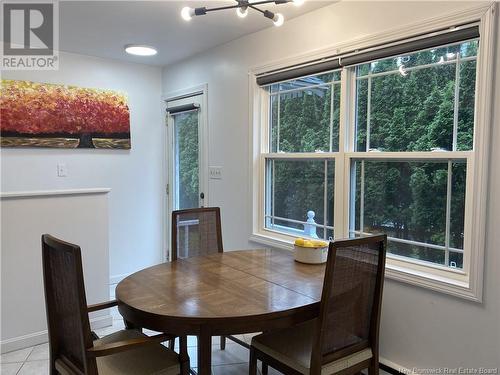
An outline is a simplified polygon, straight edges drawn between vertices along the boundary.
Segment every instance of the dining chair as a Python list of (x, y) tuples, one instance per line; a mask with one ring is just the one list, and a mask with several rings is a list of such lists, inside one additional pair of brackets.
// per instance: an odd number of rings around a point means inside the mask
[(292, 375), (301, 374), (321, 375), (336, 374), (354, 374), (367, 368), (370, 375), (378, 374), (379, 358), (379, 326), (384, 276), (387, 239), (386, 235), (373, 236), (332, 242), (330, 243), (318, 318), (287, 328), (269, 332), (253, 337), (250, 352), (250, 375), (257, 374), (257, 360), (262, 360), (262, 373), (267, 375), (268, 365), (283, 373)]
[[(187, 258), (195, 256), (206, 255), (223, 252), (220, 207), (206, 207), (204, 208), (199, 208), (179, 210), (172, 212), (172, 261), (182, 258)], [(232, 336), (220, 336), (220, 348), (224, 351), (226, 344), (226, 338), (248, 348), (248, 344)]]
[(199, 208), (179, 210), (172, 212), (172, 261), (182, 258), (187, 258), (195, 256), (206, 255), (223, 252), (220, 207), (206, 207), (204, 208)]
[(43, 274), (49, 342), (49, 373), (67, 375), (107, 375), (166, 374), (170, 375), (187, 374), (189, 370), (189, 358), (186, 352), (177, 354), (160, 343), (173, 338), (164, 334), (149, 337), (134, 329), (122, 330), (101, 338), (96, 337), (90, 329), (88, 313), (118, 305), (116, 301), (87, 306), (84, 282), (80, 247), (60, 240), (45, 233), (42, 237), (42, 252)]

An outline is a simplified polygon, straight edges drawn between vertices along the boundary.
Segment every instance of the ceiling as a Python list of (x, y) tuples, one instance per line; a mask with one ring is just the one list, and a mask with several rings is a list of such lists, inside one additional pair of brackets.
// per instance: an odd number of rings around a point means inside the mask
[[(195, 0), (175, 1), (60, 1), (60, 49), (69, 52), (161, 66), (171, 64), (216, 46), (268, 27), (274, 27), (271, 20), (254, 11), (250, 11), (247, 17), (243, 19), (238, 18), (233, 9), (217, 12), (194, 18), (187, 23), (180, 16), (180, 11), (185, 6), (196, 7), (201, 6), (214, 7), (235, 4), (232, 0), (223, 1), (217, 0), (199, 1)], [(330, 4), (332, 1), (319, 1), (308, 0), (298, 8), (292, 4), (276, 5), (272, 3), (261, 8), (282, 13), (286, 21), (299, 15)], [(126, 54), (123, 47), (127, 44), (147, 44), (158, 48), (158, 55), (150, 57), (137, 57)]]

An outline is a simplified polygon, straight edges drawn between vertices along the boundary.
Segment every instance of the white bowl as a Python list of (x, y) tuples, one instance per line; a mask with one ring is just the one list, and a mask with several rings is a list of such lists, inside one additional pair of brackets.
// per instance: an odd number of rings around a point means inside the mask
[(328, 250), (328, 246), (322, 247), (303, 247), (294, 245), (294, 254), (295, 260), (302, 263), (311, 264), (321, 264), (327, 262)]

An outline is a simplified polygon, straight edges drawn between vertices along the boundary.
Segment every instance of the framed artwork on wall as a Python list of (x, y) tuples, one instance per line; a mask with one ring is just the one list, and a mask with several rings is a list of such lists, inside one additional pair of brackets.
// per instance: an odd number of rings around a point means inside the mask
[(126, 149), (131, 149), (130, 130), (130, 114), (126, 96), (122, 93), (116, 91), (18, 80), (2, 80), (0, 92), (0, 147), (28, 147), (73, 148)]

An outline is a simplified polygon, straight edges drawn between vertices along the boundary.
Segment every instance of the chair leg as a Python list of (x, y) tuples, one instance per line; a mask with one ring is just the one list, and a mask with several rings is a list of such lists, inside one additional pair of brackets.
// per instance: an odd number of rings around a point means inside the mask
[(226, 336), (220, 336), (220, 350), (225, 350), (226, 344)]
[(174, 350), (175, 346), (175, 338), (174, 338), (170, 340), (168, 340), (168, 347), (170, 350)]
[(368, 369), (368, 374), (371, 375), (379, 375), (379, 364), (377, 360), (372, 360)]
[[(187, 336), (182, 336), (180, 337), (179, 338), (179, 355), (180, 365), (181, 375), (189, 375), (191, 370), (190, 367), (190, 361), (187, 350)], [(171, 342), (173, 342), (173, 347), (175, 344), (175, 339), (169, 341), (169, 347)]]
[(268, 375), (268, 364), (263, 362), (262, 363), (262, 375)]
[(128, 330), (135, 329), (139, 331), (140, 332), (142, 332), (142, 328), (137, 326), (130, 322), (124, 319), (123, 319), (125, 327)]
[(257, 358), (255, 352), (256, 351), (252, 348), (250, 348), (249, 368), (249, 375), (257, 375)]

